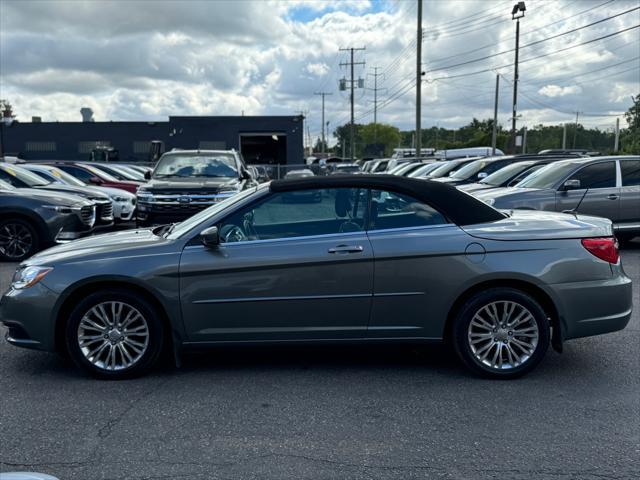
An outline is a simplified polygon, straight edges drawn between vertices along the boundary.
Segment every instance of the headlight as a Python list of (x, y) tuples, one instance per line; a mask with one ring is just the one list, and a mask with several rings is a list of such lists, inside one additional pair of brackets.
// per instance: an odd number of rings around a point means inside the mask
[(491, 198), (487, 199), (483, 199), (482, 201), (488, 205), (492, 207), (495, 202), (495, 200), (494, 198)]
[(31, 266), (17, 270), (13, 278), (12, 287), (15, 289), (23, 289), (31, 287), (36, 284), (46, 276), (53, 269), (52, 267), (36, 266)]
[(111, 199), (116, 202), (120, 202), (121, 203), (126, 202), (129, 200), (125, 197), (119, 196), (112, 196)]
[(68, 214), (80, 212), (82, 208), (81, 206), (67, 206), (47, 205), (43, 205), (42, 208), (65, 214)]

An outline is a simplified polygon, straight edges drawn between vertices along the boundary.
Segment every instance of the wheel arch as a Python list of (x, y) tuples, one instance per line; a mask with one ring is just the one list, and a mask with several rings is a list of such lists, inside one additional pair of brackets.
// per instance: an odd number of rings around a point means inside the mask
[(51, 240), (49, 238), (48, 229), (43, 219), (37, 214), (31, 210), (19, 208), (0, 208), (0, 216), (19, 219), (27, 222), (36, 229), (41, 241)]
[(487, 289), (500, 287), (520, 290), (534, 298), (540, 305), (549, 319), (552, 329), (552, 346), (557, 352), (562, 352), (562, 336), (560, 314), (552, 298), (544, 289), (532, 282), (520, 279), (491, 279), (480, 282), (469, 287), (460, 294), (451, 306), (447, 315), (444, 332), (444, 336), (445, 341), (449, 342), (451, 338), (454, 319), (467, 300), (477, 293)]
[(177, 362), (179, 345), (181, 344), (182, 334), (177, 328), (178, 324), (172, 319), (165, 304), (160, 299), (160, 295), (141, 283), (129, 278), (114, 277), (116, 278), (93, 278), (71, 286), (64, 291), (61, 295), (53, 316), (54, 322), (54, 347), (60, 353), (64, 353), (65, 329), (68, 317), (78, 300), (92, 293), (105, 289), (125, 289), (129, 292), (138, 295), (150, 303), (158, 311), (165, 333), (166, 342), (163, 348), (163, 354), (170, 351), (174, 354)]

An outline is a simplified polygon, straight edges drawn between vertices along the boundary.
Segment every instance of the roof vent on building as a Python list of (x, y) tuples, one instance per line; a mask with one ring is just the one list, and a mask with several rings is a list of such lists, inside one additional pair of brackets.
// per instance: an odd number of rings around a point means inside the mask
[(80, 108), (80, 112), (82, 116), (82, 121), (86, 123), (87, 122), (94, 122), (93, 114), (93, 110), (92, 109), (87, 107)]

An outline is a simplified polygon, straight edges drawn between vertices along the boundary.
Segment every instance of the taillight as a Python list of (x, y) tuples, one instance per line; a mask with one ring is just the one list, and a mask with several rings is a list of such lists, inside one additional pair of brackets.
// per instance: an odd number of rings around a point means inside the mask
[(617, 263), (619, 259), (618, 245), (617, 240), (613, 237), (607, 237), (603, 238), (587, 238), (581, 240), (582, 245), (592, 254), (600, 259), (613, 264)]

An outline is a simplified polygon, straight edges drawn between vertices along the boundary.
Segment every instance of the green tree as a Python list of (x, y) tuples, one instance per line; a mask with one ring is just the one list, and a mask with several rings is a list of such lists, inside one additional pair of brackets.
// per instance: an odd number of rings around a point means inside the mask
[(623, 130), (620, 135), (620, 145), (622, 153), (633, 154), (640, 154), (640, 93), (635, 97), (633, 97), (633, 104), (625, 114), (625, 118), (629, 127)]
[[(359, 156), (365, 156), (368, 151), (378, 150), (378, 147), (383, 148), (384, 156), (391, 156), (393, 149), (397, 147), (401, 139), (400, 130), (396, 127), (390, 125), (369, 123), (360, 127), (359, 134), (362, 144), (362, 151)], [(373, 146), (375, 148), (367, 148)]]

